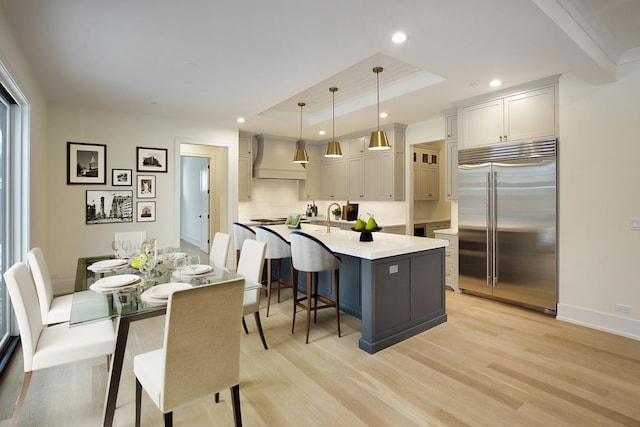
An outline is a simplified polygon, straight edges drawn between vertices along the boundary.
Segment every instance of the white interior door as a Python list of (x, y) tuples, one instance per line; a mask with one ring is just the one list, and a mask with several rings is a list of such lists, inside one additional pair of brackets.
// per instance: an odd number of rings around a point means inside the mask
[(181, 188), (181, 239), (194, 245), (201, 249), (204, 253), (209, 253), (209, 235), (210, 231), (209, 224), (210, 217), (209, 178), (209, 158), (205, 157), (201, 157), (181, 156), (182, 169)]
[(199, 199), (200, 213), (198, 217), (199, 218), (200, 238), (200, 250), (206, 253), (209, 253), (210, 243), (210, 188), (209, 184), (210, 180), (210, 166), (208, 158), (200, 158), (205, 161), (200, 163), (200, 186), (198, 195)]

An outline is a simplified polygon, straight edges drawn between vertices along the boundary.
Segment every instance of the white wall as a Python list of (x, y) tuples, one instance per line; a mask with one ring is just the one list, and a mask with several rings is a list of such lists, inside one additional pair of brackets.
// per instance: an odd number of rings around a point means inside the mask
[[(36, 183), (45, 187), (52, 200), (46, 212), (33, 211), (32, 216), (45, 215), (49, 245), (44, 250), (54, 282), (55, 292), (72, 291), (75, 278), (76, 263), (79, 257), (111, 253), (110, 244), (115, 230), (146, 230), (149, 236), (157, 238), (159, 246), (179, 246), (179, 153), (176, 149), (176, 141), (182, 141), (229, 147), (229, 166), (228, 183), (230, 200), (237, 200), (238, 129), (223, 129), (196, 123), (150, 116), (58, 105), (52, 105), (49, 111), (50, 115), (48, 138), (49, 149), (48, 168), (45, 173), (37, 171)], [(132, 169), (136, 177), (136, 146), (167, 148), (169, 153), (168, 173), (156, 173), (156, 222), (113, 224), (85, 225), (84, 207), (86, 190), (102, 190), (111, 188), (111, 167)], [(66, 147), (67, 141), (107, 144), (108, 185), (66, 185)], [(237, 214), (237, 203), (231, 203), (227, 218), (235, 218)]]
[[(630, 231), (630, 218), (640, 218), (640, 173), (640, 61), (619, 67), (618, 81), (608, 84), (595, 86), (588, 84), (571, 74), (562, 75), (560, 82), (559, 192), (559, 295), (558, 318), (640, 339), (640, 231)], [(614, 311), (617, 303), (631, 306), (631, 314), (625, 314)]]

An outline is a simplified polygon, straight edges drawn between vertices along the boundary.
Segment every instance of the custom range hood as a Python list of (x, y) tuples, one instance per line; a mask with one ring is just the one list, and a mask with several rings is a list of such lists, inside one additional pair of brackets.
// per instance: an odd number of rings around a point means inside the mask
[(257, 142), (257, 148), (253, 166), (253, 178), (262, 179), (291, 179), (302, 180), (306, 179), (306, 171), (302, 165), (297, 163), (293, 163), (293, 157), (296, 147), (296, 139), (278, 136), (263, 134), (255, 135)]

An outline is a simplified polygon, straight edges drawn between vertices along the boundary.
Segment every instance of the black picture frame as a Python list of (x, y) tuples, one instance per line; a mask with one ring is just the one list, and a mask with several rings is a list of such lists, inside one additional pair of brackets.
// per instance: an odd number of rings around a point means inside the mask
[(112, 186), (133, 186), (132, 173), (132, 169), (118, 169), (114, 168), (112, 171)]
[(168, 170), (167, 163), (168, 165), (168, 149), (145, 147), (136, 147), (136, 167), (137, 172), (143, 172), (166, 173)]
[(78, 184), (82, 185), (93, 184), (107, 184), (107, 146), (103, 144), (86, 143), (69, 141), (67, 144), (67, 184), (70, 185)]
[(133, 222), (133, 190), (111, 190), (86, 190), (86, 200), (85, 204), (86, 220), (86, 225), (117, 223)]

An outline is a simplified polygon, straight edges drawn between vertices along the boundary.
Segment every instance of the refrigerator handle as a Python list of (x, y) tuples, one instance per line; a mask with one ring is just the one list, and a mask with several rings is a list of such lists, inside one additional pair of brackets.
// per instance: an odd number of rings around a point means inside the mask
[(492, 222), (491, 226), (492, 234), (492, 245), (491, 249), (492, 267), (492, 287), (496, 287), (498, 280), (498, 266), (496, 261), (497, 257), (497, 214), (498, 210), (497, 183), (497, 173), (494, 170), (492, 180), (492, 192), (493, 196), (492, 201), (493, 205), (492, 210)]
[(492, 207), (491, 198), (492, 187), (491, 172), (486, 172), (486, 199), (485, 203), (486, 209), (486, 236), (485, 240), (486, 244), (486, 273), (487, 271), (486, 284), (487, 287), (492, 287), (493, 281), (493, 269), (491, 268), (493, 255), (491, 249), (492, 245), (491, 241)]

